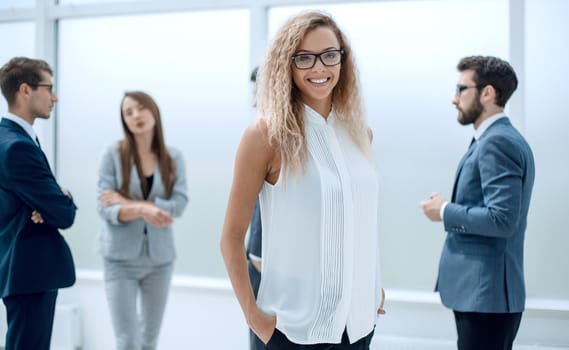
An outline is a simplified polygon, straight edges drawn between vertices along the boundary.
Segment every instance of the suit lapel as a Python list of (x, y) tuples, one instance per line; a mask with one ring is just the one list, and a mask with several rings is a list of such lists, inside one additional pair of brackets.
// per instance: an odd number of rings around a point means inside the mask
[[(131, 180), (130, 193), (135, 193), (141, 198), (139, 199), (144, 199), (142, 188), (141, 180), (138, 173), (136, 166), (133, 161), (131, 169)], [(151, 200), (152, 197), (153, 199), (157, 190), (158, 192), (157, 186), (162, 186), (162, 182), (158, 165), (158, 163), (155, 167), (153, 175), (154, 177), (152, 186), (148, 194), (148, 200)]]
[(36, 137), (35, 143), (36, 142), (39, 149), (46, 164), (51, 173), (53, 174), (53, 170), (52, 172), (49, 162), (42, 149), (38, 138)]
[(138, 173), (136, 166), (133, 160), (131, 167), (131, 178), (130, 191), (130, 195), (137, 199), (143, 200), (144, 198), (141, 185), (141, 180)]
[(456, 189), (461, 172), (465, 162), (471, 155), (474, 151), (478, 144), (483, 138), (487, 136), (490, 131), (495, 127), (499, 125), (504, 125), (511, 126), (511, 124), (508, 117), (504, 117), (497, 120), (493, 123), (483, 132), (478, 141), (473, 138), (467, 152), (461, 160), (458, 167), (453, 188), (451, 201), (454, 202), (455, 197), (456, 193)]
[(40, 147), (38, 147), (47, 166), (51, 173), (53, 174), (53, 172), (51, 168), (48, 160), (43, 151)]
[(458, 167), (456, 176), (455, 177), (455, 181), (453, 186), (451, 202), (454, 202), (458, 181), (463, 167), (466, 160), (470, 157), (477, 145), (476, 141), (473, 137), (470, 145), (466, 153), (461, 160)]
[(148, 196), (149, 199), (154, 198), (155, 194), (157, 190), (157, 186), (162, 186), (162, 182), (160, 173), (159, 168), (157, 162), (153, 175), (153, 184), (151, 188), (150, 189)]

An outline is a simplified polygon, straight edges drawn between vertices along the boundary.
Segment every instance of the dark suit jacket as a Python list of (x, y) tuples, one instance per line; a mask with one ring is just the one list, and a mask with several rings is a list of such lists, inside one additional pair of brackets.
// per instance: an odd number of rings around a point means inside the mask
[[(71, 197), (64, 194), (54, 178), (46, 158), (42, 151), (24, 130), (17, 123), (3, 118), (0, 123), (0, 297), (41, 292), (71, 286), (75, 281), (75, 272), (72, 256), (68, 245), (57, 229), (70, 227), (74, 222), (76, 207)], [(31, 220), (32, 210), (36, 210), (43, 216), (44, 224), (34, 224)]]
[(508, 118), (503, 118), (494, 122), (469, 149), (459, 165), (452, 198), (445, 208), (443, 216), (445, 228), (447, 235), (440, 261), (439, 269), (438, 288), (443, 304), (455, 311), (497, 313), (523, 312), (525, 304), (525, 288), (523, 268), (523, 250), (528, 211), (534, 182), (534, 160), (530, 147), (524, 138), (511, 124)]

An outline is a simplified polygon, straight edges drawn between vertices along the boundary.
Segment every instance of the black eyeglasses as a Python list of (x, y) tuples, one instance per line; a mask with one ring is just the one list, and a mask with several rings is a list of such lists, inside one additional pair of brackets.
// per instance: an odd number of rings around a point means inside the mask
[(49, 93), (52, 94), (53, 94), (53, 84), (39, 83), (37, 84), (32, 85), (30, 86), (37, 87), (46, 87)]
[(314, 67), (316, 63), (316, 59), (319, 58), (324, 66), (334, 66), (340, 64), (342, 60), (344, 54), (344, 50), (340, 49), (335, 49), (333, 50), (329, 50), (318, 54), (300, 53), (302, 54), (293, 55), (291, 59), (294, 63), (297, 69), (310, 69)]
[(487, 86), (481, 84), (473, 86), (469, 86), (458, 84), (456, 86), (455, 96), (460, 96), (462, 92), (468, 89), (473, 88), (479, 89), (485, 86)]

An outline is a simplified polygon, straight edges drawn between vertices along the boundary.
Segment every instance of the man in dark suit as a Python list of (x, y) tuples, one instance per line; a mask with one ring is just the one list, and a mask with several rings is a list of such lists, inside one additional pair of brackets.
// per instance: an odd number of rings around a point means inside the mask
[(70, 249), (57, 229), (70, 227), (74, 222), (76, 207), (69, 193), (58, 185), (38, 141), (32, 126), (36, 118), (47, 119), (57, 99), (52, 90), (52, 70), (45, 61), (16, 56), (0, 69), (0, 85), (2, 93), (7, 100), (9, 113), (3, 115), (0, 124), (0, 208), (0, 295), (6, 308), (8, 326), (6, 338), (6, 350), (45, 350), (49, 349), (58, 288), (71, 286), (75, 281), (75, 271)]
[(525, 304), (525, 289), (523, 267), (523, 250), (528, 211), (534, 180), (534, 160), (530, 147), (524, 138), (512, 125), (504, 112), (504, 106), (517, 87), (518, 82), (515, 72), (507, 62), (495, 57), (472, 56), (463, 58), (457, 66), (460, 74), (453, 103), (458, 110), (458, 120), (461, 125), (474, 125), (474, 138), (466, 154), (459, 164), (450, 203), (437, 193), (421, 203), (425, 215), (432, 221), (443, 221), (447, 234), (440, 261), (437, 287), (443, 304), (453, 310), (458, 334), (458, 350), (490, 349), (494, 350), (511, 349), (520, 324)]

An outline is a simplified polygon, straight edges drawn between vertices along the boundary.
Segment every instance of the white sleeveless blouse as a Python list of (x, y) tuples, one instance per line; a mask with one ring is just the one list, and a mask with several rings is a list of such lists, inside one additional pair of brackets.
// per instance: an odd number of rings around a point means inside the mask
[(327, 119), (305, 105), (306, 136), (309, 155), (304, 171), (298, 174), (289, 171), (284, 184), (282, 178), (283, 170), (275, 186), (265, 182), (260, 194), (262, 225), (262, 277), (257, 303), (263, 312), (276, 316), (278, 329), (293, 342), (299, 344), (340, 343), (345, 328), (352, 344), (368, 334), (373, 330), (380, 301), (380, 291), (377, 214), (378, 208), (378, 184), (376, 171), (372, 159), (362, 153), (340, 121), (334, 119), (333, 111)]

